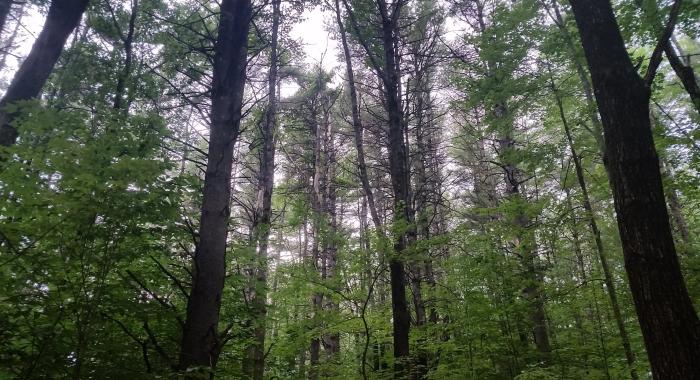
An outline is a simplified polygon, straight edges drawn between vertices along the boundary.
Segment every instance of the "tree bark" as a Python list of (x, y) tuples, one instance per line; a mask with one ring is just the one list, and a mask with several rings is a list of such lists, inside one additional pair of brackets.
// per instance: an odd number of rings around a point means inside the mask
[(664, 198), (658, 159), (653, 140), (649, 116), (650, 89), (637, 73), (628, 55), (609, 0), (570, 0), (591, 75), (596, 99), (605, 134), (605, 153), (629, 282), (653, 373), (655, 379), (696, 379), (700, 371), (700, 324), (687, 291), (677, 257)]
[(193, 366), (214, 369), (219, 355), (220, 341), (218, 330), (219, 314), (226, 270), (225, 256), (227, 240), (233, 150), (240, 126), (247, 60), (247, 46), (249, 25), (252, 15), (251, 0), (223, 0), (220, 7), (221, 12), (213, 67), (211, 119), (207, 169), (205, 175), (200, 224), (200, 236), (194, 260), (194, 285), (188, 300), (186, 320), (184, 325), (180, 350), (179, 367), (183, 370)]
[(257, 257), (249, 274), (252, 285), (249, 302), (251, 307), (254, 343), (248, 346), (242, 363), (243, 371), (250, 379), (257, 380), (263, 379), (265, 365), (264, 360), (264, 352), (266, 329), (265, 321), (267, 312), (266, 302), (267, 294), (267, 256), (272, 210), (272, 196), (274, 184), (275, 152), (275, 130), (277, 122), (277, 107), (278, 55), (277, 50), (280, 19), (280, 0), (272, 0), (272, 31), (270, 45), (270, 66), (268, 76), (268, 102), (261, 128), (262, 140), (262, 150), (259, 163), (256, 201), (251, 229), (254, 243), (257, 248)]
[(10, 125), (15, 115), (5, 111), (6, 106), (15, 102), (33, 99), (39, 96), (41, 90), (53, 69), (62, 51), (68, 37), (78, 24), (88, 4), (88, 0), (54, 0), (51, 4), (44, 26), (27, 57), (22, 63), (15, 75), (5, 95), (0, 102), (0, 146), (10, 146), (15, 143), (18, 135), (16, 128)]

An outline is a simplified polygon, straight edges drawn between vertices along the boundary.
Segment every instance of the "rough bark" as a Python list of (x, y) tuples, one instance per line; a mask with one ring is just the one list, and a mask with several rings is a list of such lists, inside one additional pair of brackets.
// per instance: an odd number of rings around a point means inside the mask
[(188, 300), (186, 321), (184, 325), (180, 350), (179, 367), (183, 370), (194, 366), (214, 369), (219, 355), (220, 341), (218, 330), (219, 316), (226, 269), (225, 256), (228, 228), (231, 172), (233, 159), (233, 148), (239, 132), (247, 61), (247, 51), (248, 31), (252, 13), (250, 0), (223, 0), (220, 7), (221, 12), (215, 51), (211, 96), (212, 100), (210, 132), (207, 168), (205, 176), (200, 223), (199, 240), (194, 260), (194, 285)]
[(687, 291), (678, 261), (665, 204), (658, 158), (654, 145), (649, 116), (650, 91), (645, 82), (636, 72), (627, 52), (609, 0), (570, 0), (586, 57), (605, 134), (605, 153), (629, 282), (652, 370), (655, 379), (667, 379), (696, 378), (700, 372), (700, 324)]
[(266, 329), (265, 321), (267, 312), (266, 302), (267, 294), (267, 256), (272, 210), (272, 197), (274, 182), (275, 154), (275, 130), (277, 122), (277, 112), (278, 104), (277, 93), (278, 71), (278, 55), (277, 50), (280, 19), (280, 0), (273, 0), (272, 29), (270, 45), (270, 66), (268, 74), (268, 101), (261, 127), (262, 143), (262, 148), (259, 165), (255, 207), (251, 229), (254, 244), (257, 248), (257, 257), (249, 274), (252, 285), (249, 302), (251, 309), (254, 343), (248, 346), (242, 364), (243, 371), (251, 380), (263, 380), (265, 364), (264, 352)]
[(65, 42), (78, 24), (88, 4), (88, 0), (54, 0), (51, 4), (44, 26), (27, 57), (22, 63), (15, 75), (5, 95), (0, 102), (0, 145), (5, 146), (13, 145), (16, 141), (18, 133), (15, 127), (10, 125), (15, 115), (5, 112), (5, 107), (13, 102), (28, 100), (38, 97), (41, 90), (53, 69), (63, 49)]

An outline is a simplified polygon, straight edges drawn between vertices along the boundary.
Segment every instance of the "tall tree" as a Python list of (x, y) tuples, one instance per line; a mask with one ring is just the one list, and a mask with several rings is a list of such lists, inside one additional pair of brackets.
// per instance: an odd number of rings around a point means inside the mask
[[(412, 204), (409, 157), (405, 139), (405, 129), (401, 91), (401, 82), (399, 51), (400, 19), (405, 0), (389, 3), (384, 0), (376, 0), (376, 5), (379, 15), (378, 37), (381, 47), (381, 54), (377, 54), (365, 39), (360, 37), (362, 45), (383, 86), (384, 108), (387, 117), (389, 169), (394, 198), (394, 223), (398, 232), (394, 238), (394, 251), (389, 261), (391, 282), (394, 352), (396, 377), (401, 378), (407, 376), (409, 369), (410, 352), (409, 341), (410, 317), (406, 298), (405, 251), (416, 241), (416, 233), (413, 225), (415, 217)], [(363, 36), (354, 10), (344, 1), (356, 36)]]
[(182, 333), (179, 361), (179, 367), (183, 370), (193, 367), (214, 368), (218, 359), (222, 342), (218, 329), (219, 316), (226, 273), (226, 257), (231, 188), (231, 172), (233, 160), (233, 150), (240, 128), (247, 63), (248, 33), (252, 15), (252, 6), (250, 0), (223, 0), (220, 6), (220, 16), (214, 57), (211, 96), (210, 129), (207, 165), (204, 183), (198, 242), (194, 259), (194, 281), (187, 305), (187, 313)]
[(264, 352), (266, 329), (265, 325), (267, 294), (267, 255), (272, 213), (272, 195), (274, 183), (275, 155), (275, 135), (278, 107), (277, 90), (279, 57), (278, 56), (278, 38), (281, 13), (281, 0), (272, 0), (272, 27), (270, 43), (270, 66), (268, 74), (268, 100), (261, 126), (262, 144), (258, 172), (256, 196), (251, 227), (253, 243), (257, 247), (256, 251), (257, 257), (253, 265), (250, 275), (253, 284), (249, 302), (252, 309), (253, 343), (248, 348), (243, 363), (244, 372), (250, 379), (261, 380), (264, 374)]
[(5, 95), (0, 101), (0, 145), (9, 146), (14, 144), (18, 135), (17, 130), (11, 125), (14, 115), (5, 111), (6, 106), (18, 101), (27, 100), (38, 97), (42, 88), (52, 71), (62, 51), (67, 38), (77, 26), (90, 0), (54, 0), (51, 4), (43, 29), (37, 38), (29, 54), (16, 73)]
[(664, 198), (658, 158), (654, 144), (649, 116), (650, 86), (659, 64), (661, 52), (672, 32), (680, 3), (676, 2), (672, 8), (669, 20), (652, 55), (647, 73), (644, 78), (639, 76), (629, 57), (609, 0), (570, 0), (588, 64), (605, 135), (605, 152), (627, 272), (631, 289), (653, 373), (656, 379), (695, 378), (700, 371), (700, 323), (691, 301), (679, 266)]

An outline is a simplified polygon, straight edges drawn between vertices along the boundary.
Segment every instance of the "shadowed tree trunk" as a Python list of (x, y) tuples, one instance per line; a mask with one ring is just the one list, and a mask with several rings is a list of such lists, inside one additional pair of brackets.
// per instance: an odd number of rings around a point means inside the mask
[(194, 261), (194, 285), (188, 300), (186, 320), (184, 325), (180, 350), (179, 367), (183, 370), (194, 366), (214, 369), (218, 358), (221, 340), (217, 329), (226, 269), (225, 260), (231, 187), (230, 183), (233, 157), (233, 148), (239, 132), (247, 61), (247, 45), (249, 24), (252, 16), (252, 8), (249, 0), (223, 0), (220, 7), (221, 13), (215, 50), (211, 96), (212, 104), (207, 168), (204, 182), (199, 239)]
[(700, 323), (693, 307), (679, 266), (664, 198), (658, 159), (653, 140), (649, 115), (650, 83), (658, 66), (659, 55), (672, 31), (671, 27), (666, 28), (654, 52), (645, 81), (638, 75), (628, 55), (609, 0), (570, 0), (589, 68), (605, 135), (605, 153), (629, 282), (652, 370), (655, 379), (696, 379), (700, 370)]
[(249, 301), (252, 309), (253, 339), (254, 343), (247, 347), (243, 362), (243, 372), (252, 380), (262, 380), (264, 373), (264, 351), (266, 330), (265, 321), (266, 316), (267, 280), (267, 256), (272, 210), (272, 195), (274, 183), (275, 151), (275, 131), (277, 120), (277, 107), (278, 56), (277, 51), (280, 16), (280, 0), (275, 0), (271, 3), (273, 7), (272, 34), (270, 44), (270, 67), (268, 75), (268, 102), (261, 128), (262, 140), (262, 151), (260, 157), (256, 200), (252, 226), (253, 241), (257, 249), (257, 258), (249, 275), (253, 286)]
[(88, 0), (54, 0), (51, 4), (43, 29), (37, 38), (29, 54), (16, 73), (5, 95), (0, 102), (0, 145), (7, 146), (13, 145), (16, 141), (18, 134), (17, 130), (10, 124), (15, 116), (5, 112), (4, 108), (14, 102), (33, 99), (39, 96), (41, 90), (53, 69), (63, 49), (66, 40), (78, 24), (88, 4)]

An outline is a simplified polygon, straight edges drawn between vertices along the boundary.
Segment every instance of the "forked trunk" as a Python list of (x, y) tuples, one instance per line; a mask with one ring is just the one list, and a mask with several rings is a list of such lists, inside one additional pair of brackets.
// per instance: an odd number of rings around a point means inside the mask
[(570, 0), (591, 75), (596, 98), (605, 134), (605, 152), (629, 282), (652, 370), (655, 379), (694, 379), (700, 374), (700, 322), (691, 302), (679, 265), (664, 198), (658, 159), (653, 140), (649, 115), (650, 90), (637, 72), (628, 55), (609, 0)]

